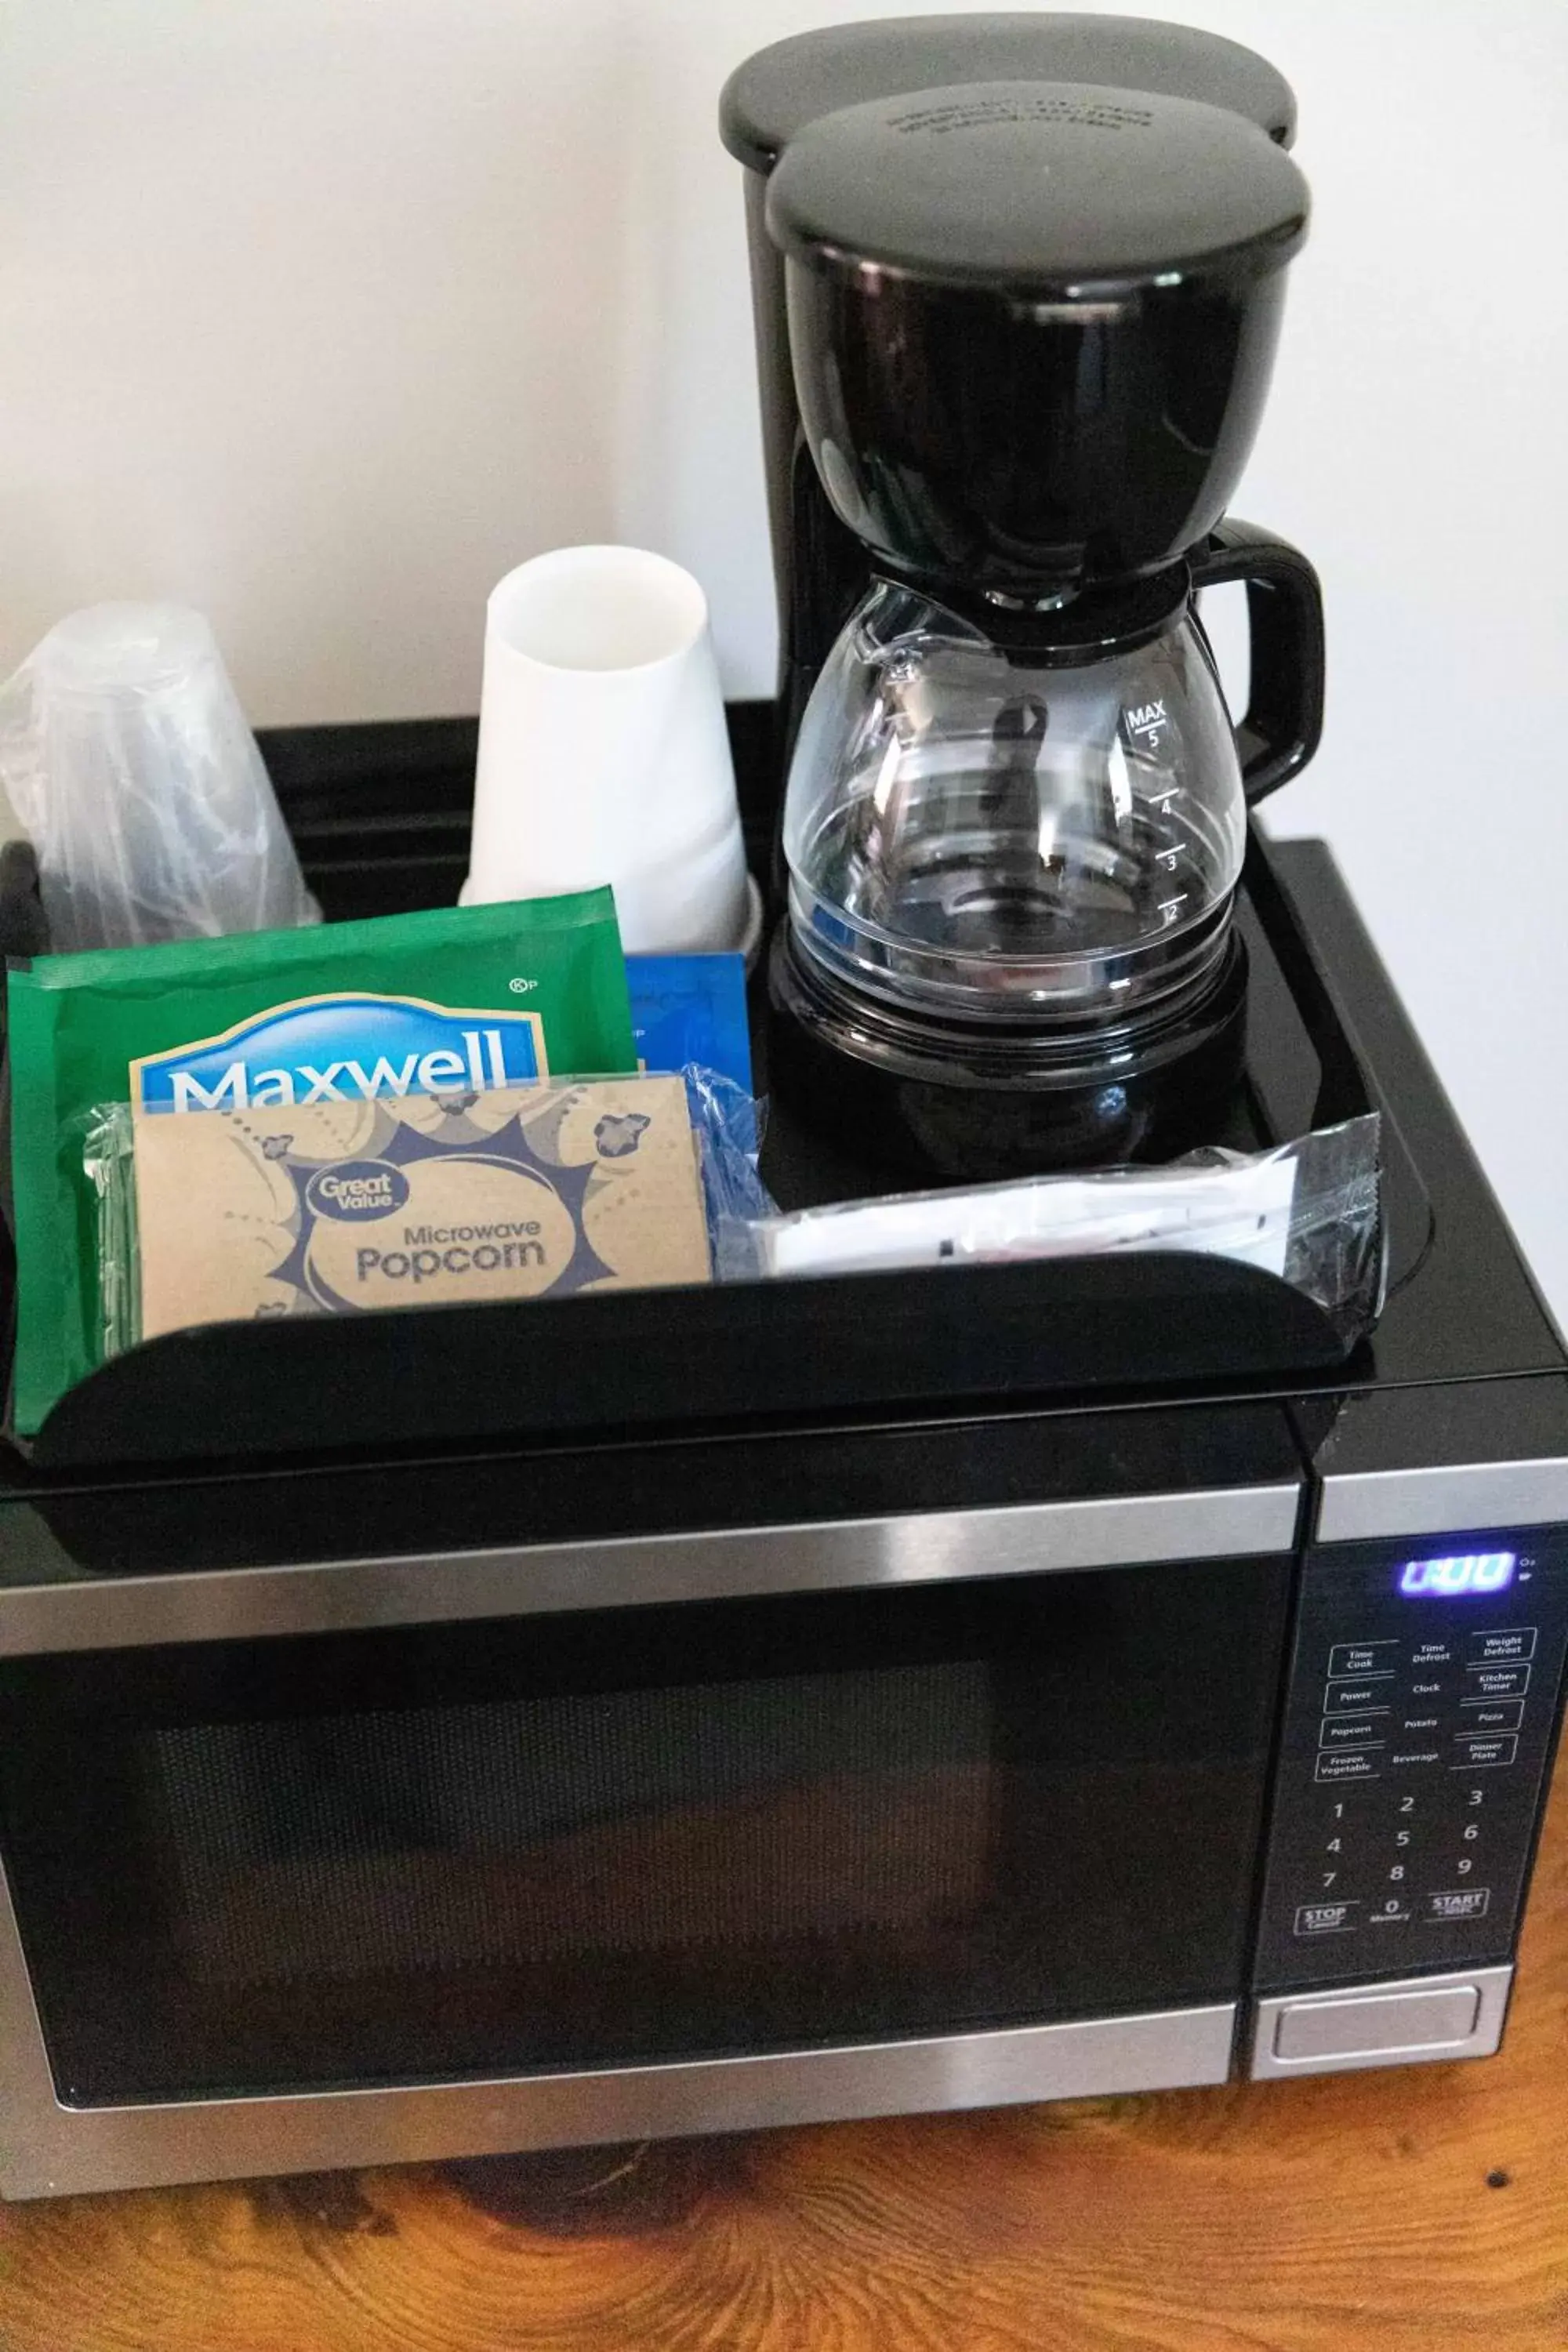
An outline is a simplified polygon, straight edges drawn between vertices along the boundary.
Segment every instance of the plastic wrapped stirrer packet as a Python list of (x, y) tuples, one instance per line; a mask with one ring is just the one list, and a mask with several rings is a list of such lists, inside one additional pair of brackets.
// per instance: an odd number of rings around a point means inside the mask
[(637, 1066), (625, 967), (611, 893), (606, 889), (532, 901), (423, 912), (334, 925), (41, 959), (8, 977), (18, 1290), (13, 1426), (33, 1433), (58, 1396), (102, 1359), (96, 1194), (83, 1162), (86, 1121), (103, 1103), (125, 1100), (151, 1120), (216, 1113), (289, 1118), (357, 1118), (369, 1105), (439, 1095), (474, 1098), (574, 1070), (631, 1074)]
[(1386, 1276), (1381, 1191), (1379, 1118), (1373, 1113), (1257, 1155), (1210, 1148), (1166, 1167), (1123, 1167), (1076, 1176), (1032, 1178), (976, 1188), (891, 1196), (755, 1221), (725, 1234), (724, 1262), (736, 1274), (795, 1276), (1143, 1250), (1188, 1251), (1227, 1256), (1273, 1274), (1317, 1302), (1347, 1342), (1369, 1331), (1381, 1310)]

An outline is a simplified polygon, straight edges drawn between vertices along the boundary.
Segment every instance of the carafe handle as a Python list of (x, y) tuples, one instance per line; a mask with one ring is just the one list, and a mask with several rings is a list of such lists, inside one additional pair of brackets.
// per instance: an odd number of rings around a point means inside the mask
[(1253, 805), (1298, 773), (1312, 758), (1321, 739), (1325, 686), (1325, 645), (1321, 588), (1314, 567), (1297, 549), (1248, 524), (1227, 518), (1188, 559), (1194, 590), (1240, 580), (1247, 584), (1252, 668), (1247, 708), (1234, 728), (1247, 802)]

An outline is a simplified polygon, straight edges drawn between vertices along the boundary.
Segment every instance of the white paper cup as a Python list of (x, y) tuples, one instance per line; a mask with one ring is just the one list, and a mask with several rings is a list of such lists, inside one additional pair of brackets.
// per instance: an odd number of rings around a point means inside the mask
[(612, 885), (624, 946), (629, 952), (743, 950), (752, 914), (721, 688), (701, 587), (685, 570), (661, 556), (628, 547), (588, 546), (558, 550), (525, 563), (501, 580), (489, 598), (470, 866), (463, 903), (494, 902)]

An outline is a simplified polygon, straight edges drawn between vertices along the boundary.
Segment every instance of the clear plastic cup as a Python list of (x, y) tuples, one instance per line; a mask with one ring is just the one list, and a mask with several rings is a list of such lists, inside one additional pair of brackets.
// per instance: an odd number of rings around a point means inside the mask
[(56, 625), (0, 691), (0, 783), (35, 848), (52, 948), (60, 950), (132, 945), (304, 924), (321, 919), (304, 881), (266, 769), (208, 623), (198, 612), (179, 605), (110, 603), (85, 608)]

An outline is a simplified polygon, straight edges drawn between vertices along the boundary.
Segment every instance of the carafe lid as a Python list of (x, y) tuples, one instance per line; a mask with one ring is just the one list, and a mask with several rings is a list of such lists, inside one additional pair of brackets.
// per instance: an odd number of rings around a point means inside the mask
[(1289, 83), (1267, 60), (1237, 43), (1194, 28), (1131, 16), (1012, 12), (882, 19), (819, 28), (775, 42), (744, 61), (728, 79), (721, 100), (721, 132), (727, 149), (747, 167), (767, 173), (785, 144), (819, 116), (861, 102), (976, 80), (1043, 79), (1162, 93), (1201, 100), (1246, 117), (1287, 148), (1296, 133), (1296, 104)]
[(931, 284), (1054, 295), (1067, 301), (1169, 281), (1174, 273), (1253, 279), (1282, 268), (1304, 240), (1310, 207), (1306, 180), (1288, 156), (1241, 116), (1189, 100), (1084, 84), (999, 81), (957, 85), (842, 109), (814, 122), (789, 143), (769, 182), (766, 217), (771, 236), (791, 257), (836, 274), (885, 268)]

